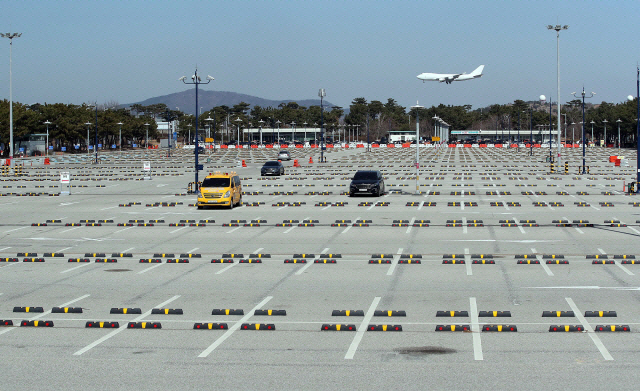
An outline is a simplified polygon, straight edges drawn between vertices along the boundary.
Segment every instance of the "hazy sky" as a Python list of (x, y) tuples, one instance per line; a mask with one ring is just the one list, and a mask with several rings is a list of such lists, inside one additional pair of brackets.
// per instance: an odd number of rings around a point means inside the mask
[[(399, 0), (361, 1), (241, 1), (150, 1), (120, 0), (102, 1), (3, 1), (0, 17), (0, 31), (24, 33), (13, 44), (13, 99), (27, 104), (48, 102), (79, 103), (87, 101), (130, 103), (191, 88), (178, 81), (181, 75), (191, 76), (196, 66), (204, 79), (208, 73), (217, 79), (204, 89), (238, 92), (270, 99), (315, 99), (319, 88), (325, 88), (329, 102), (346, 107), (355, 97), (384, 101), (394, 97), (402, 106), (449, 104), (471, 104), (474, 108), (494, 103), (508, 103), (516, 99), (535, 100), (542, 93), (556, 102), (556, 33), (545, 28), (549, 24), (570, 25), (569, 30), (560, 32), (561, 82), (561, 103), (572, 99), (571, 92), (585, 89), (598, 93), (592, 102), (621, 102), (636, 91), (636, 65), (640, 58), (640, 0), (594, 1), (504, 1), (403, 1)], [(452, 83), (422, 82), (415, 77), (422, 72), (454, 73), (471, 71), (481, 64), (486, 65), (482, 79)], [(9, 99), (9, 39), (0, 38), (0, 99)]]

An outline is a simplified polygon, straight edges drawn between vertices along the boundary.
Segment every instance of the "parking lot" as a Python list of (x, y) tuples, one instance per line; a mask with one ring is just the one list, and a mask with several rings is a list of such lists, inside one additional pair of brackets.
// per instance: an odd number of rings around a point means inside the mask
[[(588, 174), (580, 175), (582, 149), (569, 149), (553, 173), (545, 160), (548, 150), (484, 148), (443, 148), (422, 149), (417, 181), (414, 148), (335, 149), (326, 152), (327, 163), (321, 163), (318, 150), (293, 149), (283, 177), (260, 177), (262, 162), (276, 158), (276, 150), (226, 150), (203, 155), (204, 172), (237, 171), (243, 182), (243, 206), (231, 210), (220, 208), (197, 210), (187, 184), (194, 181), (193, 154), (178, 150), (171, 158), (161, 151), (104, 155), (96, 166), (83, 157), (52, 159), (51, 166), (27, 166), (2, 177), (0, 261), (0, 320), (13, 323), (0, 328), (0, 350), (11, 378), (3, 383), (18, 388), (26, 379), (49, 388), (80, 388), (90, 384), (127, 388), (142, 384), (166, 389), (215, 387), (229, 389), (336, 387), (373, 389), (387, 387), (454, 389), (502, 388), (509, 385), (545, 390), (563, 383), (590, 389), (612, 385), (624, 389), (632, 387), (639, 342), (640, 197), (624, 194), (624, 185), (635, 179), (636, 154), (626, 151), (630, 166), (615, 167), (607, 158), (618, 150), (587, 149)], [(381, 197), (348, 197), (349, 181), (357, 169), (381, 170), (388, 191)], [(70, 188), (59, 184), (59, 172), (70, 172)], [(151, 171), (143, 172), (143, 161), (151, 161)]]

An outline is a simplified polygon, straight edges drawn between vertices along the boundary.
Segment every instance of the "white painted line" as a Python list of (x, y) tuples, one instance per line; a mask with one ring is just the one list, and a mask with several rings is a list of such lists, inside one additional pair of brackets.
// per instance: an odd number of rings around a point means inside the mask
[(81, 227), (77, 226), (63, 231), (61, 231), (61, 233), (65, 233), (71, 231), (81, 228), (83, 227)]
[[(86, 352), (98, 345), (114, 336), (128, 328), (125, 326), (114, 330), (108, 334), (90, 344), (76, 352), (72, 355), (79, 356)], [(181, 296), (177, 295), (168, 300), (152, 308), (161, 308), (165, 305), (175, 300)], [(150, 314), (152, 310), (149, 310), (132, 320), (130, 321), (134, 322), (138, 321), (142, 319)]]
[(117, 206), (112, 206), (114, 207), (109, 207), (101, 209), (102, 210), (107, 210), (119, 207)]
[(68, 249), (70, 249), (73, 247), (66, 247), (61, 249), (60, 249), (54, 252), (58, 253), (61, 253)]
[[(194, 248), (190, 250), (186, 253), (190, 253), (189, 254), (194, 252), (195, 251), (199, 249), (200, 248)], [(257, 252), (259, 252), (260, 249), (256, 251)]]
[(602, 254), (606, 254), (606, 253), (603, 249), (599, 248), (597, 250)]
[(283, 232), (284, 234), (288, 233), (294, 229), (295, 228), (297, 227), (292, 225), (293, 226), (289, 228)]
[(406, 234), (409, 234), (413, 225), (415, 221), (415, 217), (412, 217), (412, 218), (408, 227), (407, 226)]
[(567, 302), (573, 311), (576, 317), (580, 322), (602, 355), (605, 360), (609, 361), (614, 360), (613, 358), (591, 326), (584, 317), (574, 302), (571, 298), (565, 298)]
[(84, 263), (80, 265), (74, 267), (60, 272), (60, 274), (63, 274), (80, 268), (91, 265), (91, 263)]
[[(549, 276), (554, 276), (553, 272), (550, 269), (546, 264), (544, 258), (543, 260), (542, 255), (536, 255), (536, 257), (540, 262), (540, 264), (547, 274)], [(538, 252), (533, 248), (532, 247), (532, 252), (534, 253)]]
[(155, 265), (154, 265), (137, 273), (137, 274), (141, 274), (146, 273), (146, 272), (163, 265), (165, 263), (160, 263)]
[(481, 341), (481, 333), (479, 325), (477, 305), (475, 297), (470, 297), (470, 304), (471, 330), (473, 338), (474, 358), (476, 360), (483, 360), (483, 355)]
[(464, 217), (462, 218), (463, 230), (463, 234), (467, 234), (468, 232), (467, 222), (466, 217)]
[(23, 229), (27, 228), (29, 227), (24, 226), (26, 227), (22, 227), (6, 231), (2, 232), (4, 233), (7, 233)]
[[(308, 263), (299, 269), (295, 274), (296, 275), (300, 275), (308, 268), (314, 263), (312, 262), (308, 262)], [(311, 259), (310, 261), (312, 261)]]
[(1, 251), (3, 251), (12, 248), (10, 247), (5, 247), (1, 249), (0, 250)]
[(216, 271), (216, 275), (221, 274), (227, 270), (239, 264), (239, 263), (234, 262), (234, 263), (222, 269), (217, 272)]
[(0, 269), (9, 267), (11, 266), (21, 264), (17, 262), (12, 262), (14, 263), (9, 263), (5, 265), (0, 266)]
[(575, 229), (578, 233), (583, 234), (584, 234), (584, 231), (583, 231), (579, 228), (576, 227)]
[(389, 276), (393, 275), (393, 273), (399, 261), (399, 255), (402, 254), (403, 250), (403, 248), (399, 248), (397, 252), (398, 257), (397, 255), (392, 261), (392, 263), (387, 272), (386, 275)]
[(125, 250), (122, 251), (122, 253), (126, 253), (134, 249), (136, 247), (133, 247), (129, 248)]
[(171, 234), (175, 233), (179, 231), (187, 228), (187, 226), (186, 226), (179, 228), (172, 231), (170, 231), (170, 235)]
[(615, 262), (616, 266), (617, 266), (621, 269), (626, 273), (629, 275), (636, 275), (628, 269), (623, 265), (617, 262)]
[(382, 297), (375, 297), (363, 320), (360, 325), (352, 342), (346, 354), (344, 359), (353, 359), (356, 352), (357, 348), (363, 337), (365, 332), (378, 304)]
[(468, 276), (472, 275), (471, 260), (470, 252), (469, 248), (465, 248), (464, 251), (465, 257), (465, 261), (466, 273)]
[(127, 227), (122, 229), (112, 232), (114, 233), (112, 234), (119, 233), (133, 228), (135, 227)]
[(639, 231), (636, 229), (632, 227), (626, 227), (638, 234), (640, 234), (640, 231)]
[(232, 326), (221, 336), (215, 341), (198, 356), (200, 358), (205, 358), (212, 352), (228, 338), (238, 329), (241, 327), (242, 323), (246, 322), (253, 315), (255, 310), (263, 307), (266, 303), (272, 299), (272, 296), (268, 296), (257, 305), (238, 321)]

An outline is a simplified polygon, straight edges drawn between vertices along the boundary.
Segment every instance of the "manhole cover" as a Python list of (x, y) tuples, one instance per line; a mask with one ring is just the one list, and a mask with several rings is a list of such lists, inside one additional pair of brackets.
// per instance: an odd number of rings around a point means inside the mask
[(103, 271), (107, 272), (124, 272), (133, 271), (130, 269), (108, 269)]
[(397, 352), (401, 354), (414, 355), (423, 355), (446, 354), (451, 354), (457, 351), (454, 349), (441, 347), (431, 346), (426, 346), (424, 347), (418, 347), (402, 348), (396, 349), (396, 353)]

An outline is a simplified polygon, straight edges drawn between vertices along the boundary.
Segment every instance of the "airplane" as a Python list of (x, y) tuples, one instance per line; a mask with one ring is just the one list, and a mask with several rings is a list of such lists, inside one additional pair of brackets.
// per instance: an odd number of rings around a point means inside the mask
[(483, 71), (484, 65), (481, 65), (469, 74), (464, 73), (460, 74), (445, 74), (427, 73), (423, 73), (417, 76), (417, 78), (426, 81), (435, 81), (444, 82), (450, 84), (454, 81), (460, 81), (469, 80), (481, 77)]

